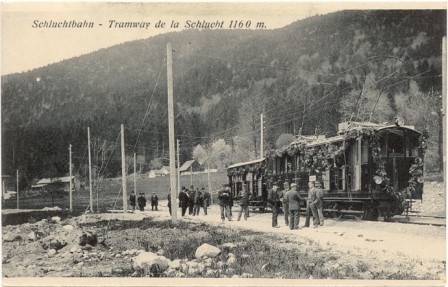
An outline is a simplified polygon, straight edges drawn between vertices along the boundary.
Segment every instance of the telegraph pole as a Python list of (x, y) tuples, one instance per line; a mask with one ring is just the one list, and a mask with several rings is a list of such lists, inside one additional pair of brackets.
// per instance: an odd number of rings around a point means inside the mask
[(72, 146), (70, 143), (69, 148), (69, 182), (70, 180), (69, 187), (69, 209), (71, 213), (73, 211), (72, 204), (72, 191), (73, 187), (72, 182)]
[(176, 201), (177, 197), (176, 186), (176, 179), (175, 156), (174, 131), (174, 111), (173, 104), (174, 106), (173, 93), (173, 82), (172, 59), (172, 50), (171, 43), (167, 43), (167, 73), (168, 107), (168, 112), (169, 134), (169, 148), (170, 170), (170, 179), (171, 195), (172, 215), (172, 221), (177, 223), (177, 208)]
[(17, 190), (16, 188), (17, 192), (17, 209), (19, 209), (19, 170), (17, 170), (16, 173), (16, 184), (17, 186), (16, 185)]
[(134, 153), (134, 177), (133, 175), (134, 183), (134, 191), (135, 193), (137, 189), (136, 178), (136, 153)]
[(121, 150), (122, 170), (122, 180), (123, 200), (123, 212), (126, 213), (127, 213), (127, 199), (126, 182), (126, 178), (125, 159), (125, 151), (124, 132), (124, 126), (125, 125), (121, 124)]
[(263, 158), (264, 156), (264, 116), (262, 112), (260, 115), (261, 126), (261, 130), (260, 149), (260, 158)]
[(180, 186), (180, 158), (179, 154), (180, 150), (180, 142), (178, 138), (177, 141), (177, 181), (176, 198), (181, 187)]
[(89, 166), (89, 183), (90, 199), (89, 204), (90, 202), (90, 210), (93, 214), (93, 199), (92, 180), (92, 176), (91, 157), (91, 152), (90, 133), (90, 129), (88, 126), (88, 148)]

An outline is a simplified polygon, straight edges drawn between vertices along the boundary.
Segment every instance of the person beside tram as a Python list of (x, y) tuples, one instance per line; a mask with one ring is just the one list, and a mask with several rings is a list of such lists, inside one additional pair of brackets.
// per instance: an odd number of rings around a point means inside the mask
[(230, 187), (227, 185), (225, 185), (224, 189), (220, 191), (219, 190), (218, 196), (220, 208), (221, 218), (223, 224), (225, 220), (225, 217), (227, 217), (229, 221), (233, 221), (232, 220), (230, 212), (230, 200), (231, 196)]
[(300, 204), (301, 198), (297, 188), (297, 186), (294, 182), (291, 186), (290, 190), (286, 193), (286, 199), (288, 204), (289, 212), (289, 226), (291, 230), (298, 229), (300, 229), (299, 225), (300, 217), (299, 212), (300, 214)]
[(240, 197), (240, 201), (239, 202), (240, 208), (238, 214), (237, 221), (240, 221), (241, 217), (241, 216), (244, 212), (244, 220), (248, 220), (247, 219), (249, 215), (249, 197), (250, 195), (248, 187), (246, 183), (243, 184), (243, 189), (239, 197)]
[(289, 226), (289, 210), (287, 197), (286, 195), (289, 190), (289, 184), (288, 182), (284, 182), (284, 187), (282, 191), (281, 192), (281, 199), (283, 207), (284, 217), (286, 227), (287, 226)]
[(315, 185), (316, 195), (315, 204), (318, 217), (318, 221), (320, 226), (322, 226), (324, 225), (323, 206), (323, 202), (324, 192), (322, 188), (322, 185), (320, 181), (316, 181)]
[(304, 227), (309, 227), (310, 225), (310, 219), (311, 215), (313, 218), (313, 222), (314, 228), (317, 228), (319, 223), (318, 218), (317, 211), (315, 203), (315, 201), (317, 197), (316, 193), (316, 189), (314, 187), (314, 181), (309, 181), (308, 186), (309, 187), (307, 199), (306, 214), (306, 218)]
[(267, 205), (272, 209), (272, 227), (275, 228), (279, 228), (278, 221), (278, 212), (280, 204), (280, 198), (278, 192), (278, 184), (274, 182), (272, 189), (269, 190), (268, 197), (268, 201)]

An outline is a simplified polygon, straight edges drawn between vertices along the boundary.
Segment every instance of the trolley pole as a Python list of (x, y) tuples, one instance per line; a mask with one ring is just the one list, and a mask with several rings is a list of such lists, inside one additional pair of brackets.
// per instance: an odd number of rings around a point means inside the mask
[(17, 170), (16, 173), (16, 183), (17, 199), (17, 209), (19, 209), (19, 170)]
[(176, 198), (178, 195), (178, 193), (181, 187), (180, 186), (180, 154), (179, 156), (180, 150), (180, 142), (178, 138), (177, 140), (177, 181)]
[(170, 179), (171, 195), (172, 215), (172, 221), (177, 223), (177, 207), (176, 203), (177, 199), (176, 183), (175, 152), (174, 136), (174, 116), (173, 83), (172, 58), (172, 48), (171, 43), (167, 43), (167, 79), (168, 101), (168, 112), (169, 134), (169, 148), (170, 170)]
[(125, 125), (121, 124), (121, 150), (122, 170), (122, 180), (123, 200), (123, 212), (126, 213), (127, 213), (127, 200), (126, 181), (126, 177), (125, 158), (125, 151), (124, 132), (124, 126)]
[(264, 156), (264, 116), (262, 112), (260, 115), (261, 128), (260, 135), (261, 135), (260, 142), (260, 158), (263, 158)]
[(92, 176), (91, 157), (91, 152), (90, 133), (90, 129), (88, 126), (88, 145), (89, 169), (89, 184), (90, 198), (89, 202), (90, 206), (90, 210), (93, 214), (93, 199), (92, 180)]
[(72, 191), (73, 187), (72, 178), (72, 146), (70, 143), (69, 148), (69, 209), (71, 213), (73, 211), (72, 204)]
[(136, 153), (134, 153), (134, 174), (133, 178), (134, 182), (134, 191), (135, 193), (137, 189), (136, 178)]

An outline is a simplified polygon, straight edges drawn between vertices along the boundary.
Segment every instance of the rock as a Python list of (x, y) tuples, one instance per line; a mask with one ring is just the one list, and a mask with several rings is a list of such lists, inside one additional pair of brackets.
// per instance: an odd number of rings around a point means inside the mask
[(50, 249), (54, 249), (59, 250), (66, 246), (67, 244), (67, 242), (65, 238), (58, 238), (50, 241), (49, 246)]
[(229, 257), (227, 261), (227, 265), (229, 266), (233, 266), (237, 263), (237, 259), (234, 257)]
[(63, 226), (63, 229), (69, 231), (73, 231), (74, 230), (74, 226), (72, 225), (67, 225)]
[(87, 252), (92, 250), (94, 248), (90, 245), (84, 245), (86, 246), (82, 246), (81, 249), (82, 251)]
[(23, 239), (22, 238), (21, 236), (15, 233), (9, 232), (3, 237), (3, 240), (7, 242), (11, 242), (19, 240)]
[(262, 265), (261, 270), (264, 271), (268, 269), (269, 265), (269, 263), (265, 263), (267, 264)]
[(132, 276), (130, 277), (138, 277), (139, 276), (139, 272), (137, 271), (136, 271), (130, 275)]
[(200, 258), (205, 256), (208, 257), (212, 258), (217, 256), (217, 255), (221, 253), (221, 250), (218, 248), (214, 246), (204, 243), (204, 244), (197, 248), (196, 252), (195, 253), (195, 258)]
[(84, 262), (79, 262), (77, 265), (77, 266), (82, 267), (84, 264)]
[(60, 223), (61, 219), (59, 216), (55, 216), (51, 218), (51, 223)]
[(170, 262), (169, 262), (168, 266), (169, 264), (169, 268), (173, 269), (178, 270), (181, 268), (181, 261), (180, 259), (176, 259), (174, 260)]
[(240, 278), (240, 276), (235, 274), (236, 275), (231, 276), (231, 278)]
[(117, 253), (115, 256), (115, 258), (121, 258), (122, 257), (121, 254)]
[(159, 249), (161, 250), (158, 250), (156, 254), (162, 256), (166, 253), (165, 252), (163, 249)]
[(77, 246), (74, 246), (70, 248), (70, 252), (73, 253), (77, 252), (78, 248)]
[(57, 250), (53, 249), (50, 249), (47, 254), (48, 254), (49, 257), (53, 257), (55, 254), (56, 256)]
[(170, 262), (170, 260), (163, 256), (160, 256), (154, 253), (150, 252), (143, 252), (138, 255), (138, 256), (133, 258), (133, 265), (134, 269), (141, 269), (145, 270), (146, 268), (150, 269), (153, 265), (158, 265), (158, 268), (159, 266), (161, 272), (165, 271), (168, 267)]
[(220, 261), (220, 263), (219, 261), (216, 265), (216, 267), (220, 269), (224, 268), (225, 264), (226, 263), (224, 263)]
[(235, 270), (233, 269), (235, 268), (227, 268), (226, 271), (226, 275), (230, 276), (233, 275)]
[(210, 270), (207, 270), (205, 275), (210, 277), (214, 277), (216, 273), (214, 270), (208, 269)]
[(250, 258), (250, 255), (246, 254), (243, 254), (242, 253), (241, 258), (245, 259)]
[(371, 280), (375, 277), (373, 275), (370, 271), (367, 271), (363, 272), (359, 274), (360, 278), (360, 279), (367, 280)]
[(200, 273), (198, 269), (196, 268), (189, 268), (188, 271), (188, 275), (193, 275), (198, 274)]
[(189, 261), (186, 263), (190, 270), (191, 269), (197, 269), (199, 265), (197, 262), (191, 261)]
[(236, 256), (232, 253), (230, 253), (229, 252), (228, 257), (234, 257)]
[(243, 273), (241, 276), (241, 278), (253, 278), (253, 274), (249, 273)]
[(38, 239), (36, 233), (33, 231), (31, 232), (27, 235), (28, 240), (32, 241), (36, 241)]

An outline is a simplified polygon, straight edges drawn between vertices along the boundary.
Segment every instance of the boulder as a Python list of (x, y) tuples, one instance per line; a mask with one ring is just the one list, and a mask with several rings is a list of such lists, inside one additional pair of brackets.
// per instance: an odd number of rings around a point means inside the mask
[(47, 254), (48, 254), (49, 257), (54, 257), (52, 256), (56, 255), (57, 251), (54, 249), (50, 249)]
[(195, 253), (195, 258), (209, 257), (211, 258), (215, 257), (222, 252), (221, 251), (219, 248), (205, 243), (204, 244), (197, 248), (196, 252)]
[(169, 263), (169, 268), (173, 269), (178, 270), (181, 268), (181, 261), (180, 259), (176, 259), (170, 262)]
[(209, 269), (209, 271), (208, 269), (205, 275), (209, 277), (214, 277), (216, 273), (214, 270)]
[(79, 241), (79, 245), (84, 246), (88, 244), (92, 246), (96, 246), (97, 242), (98, 244), (98, 239), (97, 234), (96, 234), (92, 232), (85, 232), (80, 236)]
[(144, 269), (148, 268), (149, 269), (155, 265), (159, 267), (161, 272), (165, 271), (168, 267), (170, 262), (170, 260), (163, 256), (160, 256), (154, 253), (150, 252), (141, 252), (139, 255), (133, 258), (133, 265), (134, 269)]
[(230, 266), (234, 266), (236, 264), (237, 260), (235, 257), (229, 257), (227, 261), (227, 264), (230, 268)]
[(67, 231), (73, 231), (74, 230), (74, 226), (72, 225), (67, 225), (63, 226), (63, 229)]
[(4, 241), (7, 242), (11, 242), (19, 240), (20, 240), (23, 238), (18, 234), (10, 232), (8, 232), (3, 238)]
[(52, 249), (59, 250), (66, 246), (67, 244), (67, 242), (65, 238), (56, 238), (52, 240), (51, 240), (49, 244), (49, 248)]
[(38, 238), (37, 239), (37, 234), (33, 231), (31, 232), (27, 235), (28, 240), (32, 241), (36, 241)]
[(243, 273), (241, 276), (241, 278), (253, 278), (254, 277), (253, 274), (249, 273)]
[(55, 216), (51, 218), (51, 223), (60, 223), (61, 219), (59, 216)]
[(159, 249), (161, 250), (158, 250), (156, 254), (162, 256), (166, 253), (165, 252), (163, 249)]

